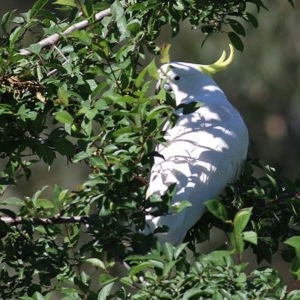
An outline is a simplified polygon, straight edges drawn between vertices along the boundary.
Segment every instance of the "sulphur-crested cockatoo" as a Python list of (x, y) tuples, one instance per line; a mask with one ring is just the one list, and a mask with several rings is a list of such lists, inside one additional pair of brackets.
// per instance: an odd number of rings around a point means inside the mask
[[(237, 178), (247, 154), (248, 146), (248, 131), (240, 114), (227, 99), (224, 93), (211, 77), (211, 75), (227, 67), (233, 59), (233, 48), (230, 44), (230, 54), (227, 60), (225, 51), (219, 60), (211, 65), (202, 65), (180, 62), (173, 62), (162, 65), (159, 70), (160, 81), (158, 87), (162, 85), (166, 90), (174, 93), (177, 107), (182, 106), (174, 111), (178, 118), (174, 126), (168, 123), (164, 127), (166, 143), (157, 146), (156, 151), (161, 155), (155, 156), (146, 197), (156, 194), (160, 196), (164, 195), (170, 185), (176, 183), (176, 191), (172, 200), (172, 205), (177, 205), (182, 201), (187, 200), (192, 205), (175, 214), (171, 209), (168, 215), (154, 216), (150, 214), (146, 217), (147, 230), (153, 231), (159, 226), (165, 225), (169, 228), (168, 232), (156, 234), (158, 241), (171, 243), (175, 245), (182, 242), (187, 232), (201, 217), (205, 209), (204, 202), (210, 199), (216, 199), (222, 192), (227, 184), (231, 183)], [(195, 112), (183, 114), (182, 104), (188, 104), (192, 102), (201, 102), (200, 106)]]

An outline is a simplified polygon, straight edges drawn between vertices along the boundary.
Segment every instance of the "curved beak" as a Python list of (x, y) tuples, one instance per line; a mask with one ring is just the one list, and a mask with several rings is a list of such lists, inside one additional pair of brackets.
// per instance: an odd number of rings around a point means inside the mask
[(157, 95), (160, 91), (163, 85), (164, 90), (168, 92), (172, 92), (172, 88), (170, 84), (165, 80), (167, 79), (159, 79), (156, 85), (155, 90), (155, 95)]

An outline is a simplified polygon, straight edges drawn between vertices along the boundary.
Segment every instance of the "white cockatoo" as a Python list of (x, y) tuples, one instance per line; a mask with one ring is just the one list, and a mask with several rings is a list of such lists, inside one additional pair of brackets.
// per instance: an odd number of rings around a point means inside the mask
[[(181, 243), (187, 232), (201, 217), (205, 209), (204, 201), (215, 199), (222, 193), (227, 184), (232, 183), (238, 176), (248, 151), (248, 133), (247, 128), (240, 114), (227, 99), (225, 94), (211, 77), (211, 75), (227, 67), (233, 59), (233, 48), (230, 44), (230, 54), (227, 60), (225, 50), (217, 62), (211, 65), (202, 65), (180, 62), (173, 62), (162, 65), (159, 70), (159, 78), (158, 87), (163, 86), (166, 90), (174, 93), (177, 107), (182, 106), (174, 111), (178, 118), (174, 126), (168, 121), (164, 128), (166, 143), (157, 146), (156, 150), (160, 156), (155, 156), (146, 197), (147, 198), (154, 194), (161, 196), (165, 194), (171, 184), (176, 184), (176, 190), (171, 204), (177, 206), (181, 201), (186, 200), (190, 202), (190, 206), (177, 213), (170, 211), (168, 215), (154, 216), (150, 214), (146, 217), (147, 231), (153, 232), (159, 226), (168, 226), (168, 232), (155, 234), (161, 243), (168, 242), (174, 245)], [(192, 102), (200, 102), (199, 108), (191, 113), (183, 114), (182, 105)]]

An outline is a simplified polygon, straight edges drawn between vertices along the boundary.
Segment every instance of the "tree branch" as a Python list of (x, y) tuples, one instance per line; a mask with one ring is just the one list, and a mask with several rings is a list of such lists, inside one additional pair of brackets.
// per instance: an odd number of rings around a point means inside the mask
[(52, 217), (46, 218), (36, 218), (38, 217), (28, 218), (18, 217), (14, 218), (5, 216), (1, 217), (0, 216), (0, 220), (8, 225), (18, 225), (23, 224), (29, 222), (33, 224), (34, 225), (47, 225), (60, 224), (77, 223), (81, 223), (86, 224), (90, 222), (93, 216), (94, 215), (81, 216), (67, 217), (59, 216), (60, 215)]
[[(90, 24), (88, 20), (83, 20), (72, 25), (60, 34), (56, 33), (36, 43), (43, 47), (44, 49), (44, 47), (53, 45), (59, 41), (63, 36), (66, 36), (70, 34), (76, 30), (80, 30), (85, 28), (89, 26)], [(98, 21), (102, 19), (106, 16), (112, 15), (111, 8), (107, 9), (102, 11), (95, 14), (95, 20)], [(21, 49), (19, 54), (26, 56), (30, 55), (32, 52), (26, 49)], [(126, 8), (127, 4), (125, 1), (121, 1), (121, 5)]]

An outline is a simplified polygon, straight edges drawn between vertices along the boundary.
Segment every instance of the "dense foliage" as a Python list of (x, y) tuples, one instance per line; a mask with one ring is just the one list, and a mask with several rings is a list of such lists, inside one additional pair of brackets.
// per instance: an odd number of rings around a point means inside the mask
[[(3, 33), (0, 52), (0, 154), (2, 161), (0, 181), (1, 190), (0, 251), (0, 299), (52, 299), (56, 296), (65, 299), (109, 299), (117, 296), (121, 299), (300, 299), (299, 290), (290, 291), (276, 270), (271, 268), (257, 269), (248, 274), (243, 256), (245, 249), (251, 247), (259, 263), (263, 260), (271, 262), (274, 253), (280, 253), (285, 260), (292, 263), (292, 271), (296, 281), (300, 275), (299, 199), (300, 177), (293, 182), (279, 177), (275, 170), (252, 161), (246, 163), (245, 170), (238, 182), (228, 188), (221, 201), (213, 200), (207, 202), (208, 211), (185, 239), (187, 243), (174, 247), (168, 244), (161, 246), (151, 236), (146, 237), (136, 232), (144, 227), (145, 209), (153, 207), (166, 214), (172, 191), (160, 199), (155, 197), (145, 201), (145, 190), (156, 143), (163, 142), (162, 126), (166, 119), (172, 118), (173, 108), (172, 97), (162, 92), (154, 97), (152, 84), (157, 78), (155, 60), (161, 49), (155, 42), (164, 25), (172, 26), (174, 36), (179, 32), (181, 21), (188, 19), (192, 26), (200, 27), (205, 38), (216, 32), (224, 32), (239, 51), (243, 49), (241, 36), (245, 35), (244, 21), (258, 27), (257, 18), (251, 13), (253, 6), (259, 11), (266, 8), (262, 1), (179, 1), (109, 1), (37, 0), (30, 11), (20, 14), (9, 12), (2, 16), (1, 25)], [(57, 182), (50, 197), (43, 196), (44, 186), (31, 197), (6, 197), (7, 187), (18, 184), (20, 178), (30, 178), (32, 165), (41, 161), (51, 167), (56, 159), (62, 155), (71, 164), (87, 164), (91, 172), (75, 192), (68, 190)], [(220, 244), (219, 249), (206, 255), (197, 253), (195, 243), (208, 240), (212, 226), (219, 228), (228, 234), (228, 244)], [(146, 64), (145, 53), (151, 53), (153, 60)], [(254, 167), (264, 174), (259, 178), (254, 176)]]

